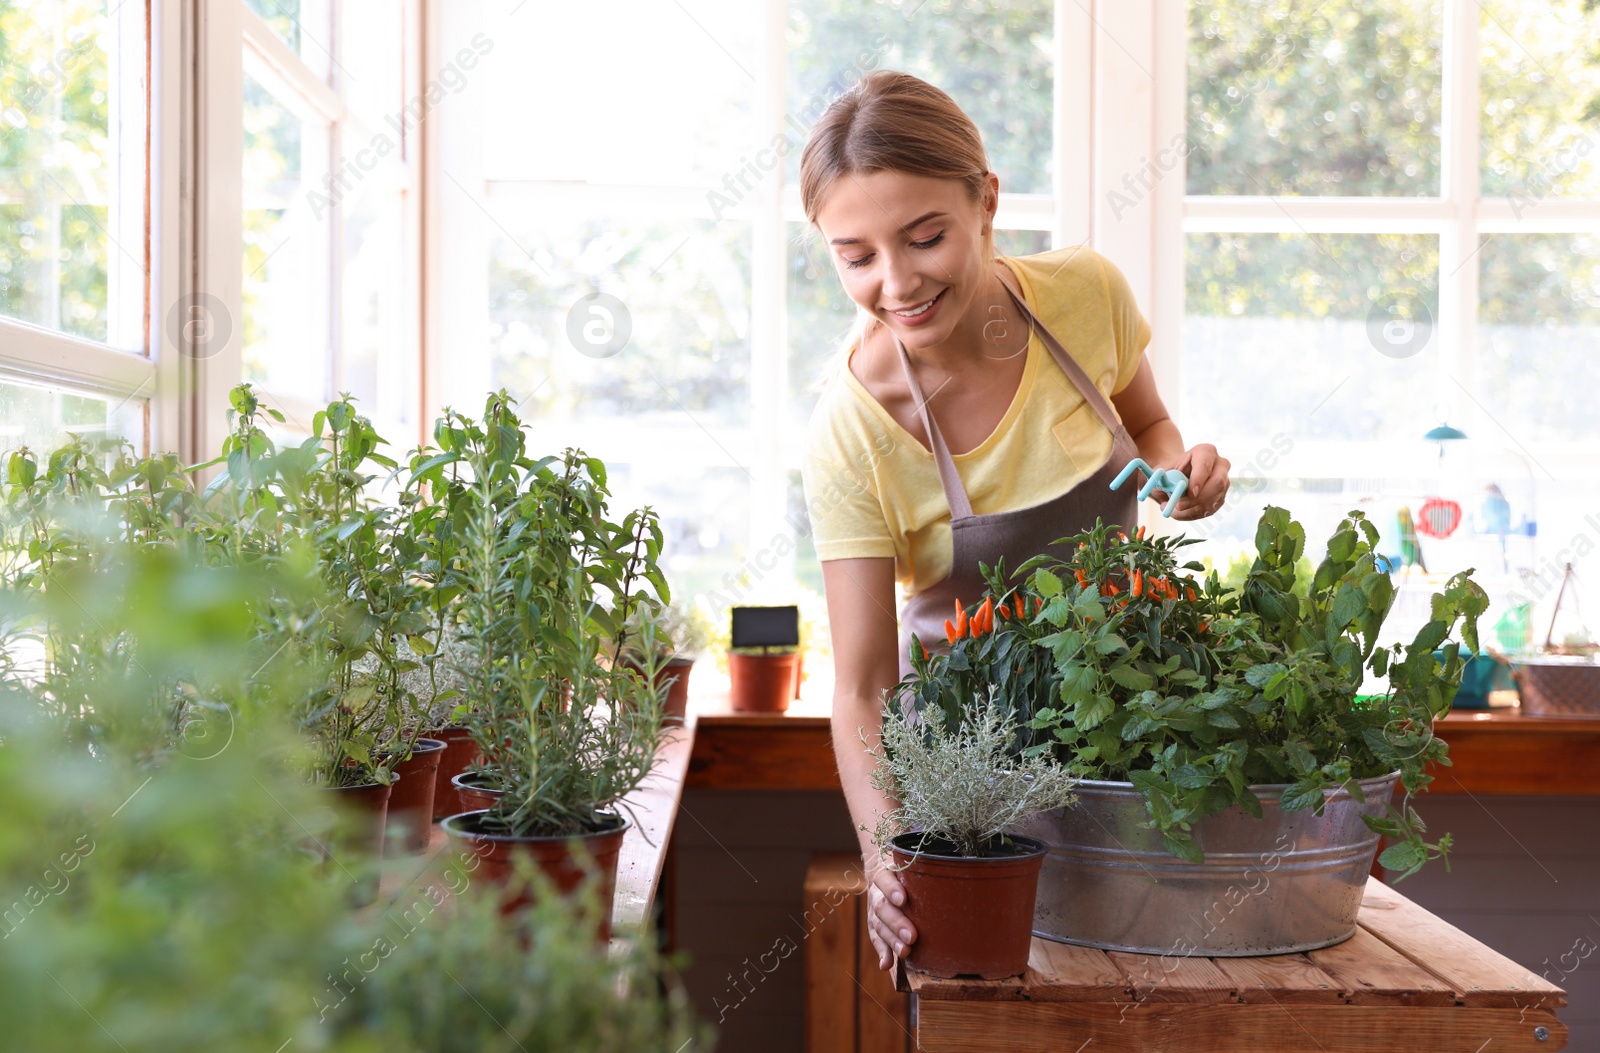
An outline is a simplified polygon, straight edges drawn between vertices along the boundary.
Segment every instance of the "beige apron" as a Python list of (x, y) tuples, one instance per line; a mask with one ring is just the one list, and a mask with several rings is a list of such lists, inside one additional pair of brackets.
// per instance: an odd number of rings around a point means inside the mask
[(900, 675), (909, 674), (909, 646), (912, 633), (931, 651), (948, 649), (943, 622), (954, 615), (956, 599), (973, 605), (986, 589), (978, 563), (993, 565), (1003, 558), (1009, 571), (1035, 556), (1050, 550), (1064, 558), (1070, 553), (1053, 545), (1059, 539), (1091, 529), (1096, 519), (1128, 529), (1137, 519), (1137, 480), (1114, 492), (1109, 487), (1115, 476), (1139, 452), (1108, 401), (1011, 284), (1013, 279), (1002, 274), (1001, 281), (1061, 369), (1113, 435), (1113, 449), (1106, 464), (1063, 495), (1033, 507), (976, 516), (951, 456), (932, 416), (905, 349), (895, 336), (910, 390), (927, 433), (951, 515), (953, 558), (950, 576), (910, 598), (901, 613)]

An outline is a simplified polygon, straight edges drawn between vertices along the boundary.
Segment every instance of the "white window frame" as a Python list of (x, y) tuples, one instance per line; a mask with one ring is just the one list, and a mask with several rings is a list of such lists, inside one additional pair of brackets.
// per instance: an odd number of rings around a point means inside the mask
[[(794, 576), (793, 545), (797, 527), (787, 517), (790, 474), (802, 464), (804, 430), (790, 425), (786, 315), (789, 224), (806, 223), (797, 186), (768, 177), (740, 202), (741, 215), (752, 225), (751, 378), (749, 428), (703, 427), (688, 419), (670, 434), (618, 420), (529, 428), (537, 449), (578, 445), (607, 461), (637, 462), (641, 451), (670, 449), (671, 464), (689, 469), (742, 468), (750, 475), (749, 553), (773, 556), (778, 565), (761, 569), (771, 581)], [(498, 203), (529, 195), (583, 210), (715, 219), (704, 188), (590, 186), (488, 179), (481, 167), (483, 84), (474, 77), (450, 103), (448, 118), (427, 126), (425, 230), (431, 254), (426, 266), (425, 401), (430, 415), (442, 409), (443, 371), (449, 369), (458, 386), (488, 390), (487, 355), (471, 360), (482, 345), (469, 339), (463, 356), (458, 334), (488, 333), (488, 248)], [(1090, 237), (1092, 162), (1081, 147), (1093, 120), (1090, 74), (1094, 15), (1080, 0), (1055, 0), (1054, 143), (1051, 189), (1046, 195), (1002, 192), (996, 222), (999, 229), (1048, 231), (1055, 247), (1081, 243)], [(766, 143), (792, 130), (786, 121), (787, 25), (790, 0), (758, 0), (752, 143)], [(435, 69), (485, 28), (485, 0), (451, 0), (429, 5), (426, 69)], [(477, 377), (462, 381), (462, 370), (482, 369)], [(474, 414), (481, 406), (459, 406)]]
[[(0, 317), (0, 380), (93, 394), (109, 399), (116, 406), (143, 399), (147, 406), (142, 433), (129, 436), (137, 445), (154, 447), (173, 431), (174, 418), (160, 396), (167, 385), (157, 344), (162, 317), (156, 308), (144, 308), (147, 287), (152, 305), (162, 302), (157, 294), (165, 274), (157, 250), (162, 212), (156, 180), (157, 161), (163, 146), (158, 115), (171, 96), (158, 87), (164, 28), (175, 23), (167, 0), (153, 0), (147, 26), (143, 4), (122, 5), (113, 10), (122, 54), (114, 57), (110, 73), (116, 84), (109, 101), (113, 143), (120, 144), (108, 161), (119, 170), (137, 170), (150, 150), (150, 173), (142, 193), (132, 193), (125, 180), (116, 180), (118, 199), (108, 202), (107, 294), (108, 334), (104, 344), (8, 317)], [(130, 92), (143, 112), (142, 127), (121, 128)], [(145, 91), (146, 45), (153, 84)], [(147, 197), (151, 215), (151, 233), (147, 242), (145, 227)], [(128, 256), (136, 247), (144, 252), (143, 266)]]
[[(1439, 238), (1440, 304), (1432, 351), (1446, 416), (1462, 418), (1468, 396), (1486, 402), (1476, 385), (1479, 356), (1479, 269), (1475, 261), (1481, 235), (1547, 233), (1600, 233), (1600, 200), (1546, 199), (1519, 217), (1509, 199), (1480, 196), (1480, 5), (1473, 0), (1443, 0), (1442, 61), (1441, 187), (1438, 197), (1389, 198), (1185, 195), (1187, 169), (1182, 159), (1154, 183), (1154, 191), (1133, 210), (1114, 209), (1110, 197), (1128, 173), (1142, 171), (1161, 150), (1187, 136), (1188, 0), (1096, 0), (1096, 127), (1111, 134), (1096, 137), (1095, 245), (1127, 270), (1141, 303), (1149, 304), (1155, 336), (1150, 353), (1164, 399), (1180, 426), (1185, 235), (1206, 232), (1305, 234), (1428, 234)], [(1354, 443), (1300, 443), (1293, 459), (1263, 473), (1270, 476), (1349, 475)], [(1600, 454), (1571, 446), (1539, 452), (1540, 480), (1562, 471), (1600, 468)], [(1154, 93), (1149, 97), (1132, 89), (1139, 80)]]

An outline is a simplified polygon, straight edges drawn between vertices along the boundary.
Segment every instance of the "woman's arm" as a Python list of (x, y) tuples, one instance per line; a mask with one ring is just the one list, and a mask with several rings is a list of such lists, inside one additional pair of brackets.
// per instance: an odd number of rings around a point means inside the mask
[(1173, 512), (1173, 518), (1183, 520), (1199, 519), (1213, 514), (1223, 506), (1229, 486), (1230, 461), (1221, 457), (1214, 446), (1205, 443), (1185, 451), (1180, 431), (1170, 417), (1158, 391), (1148, 358), (1141, 356), (1140, 363), (1133, 378), (1123, 390), (1111, 397), (1111, 401), (1137, 446), (1142, 459), (1157, 469), (1177, 468), (1189, 477), (1189, 488)]
[(863, 731), (869, 744), (876, 746), (881, 728), (883, 694), (898, 682), (898, 624), (895, 612), (894, 559), (881, 557), (822, 561), (836, 679), (831, 725), (836, 761), (852, 822), (856, 826), (869, 885), (869, 934), (883, 969), (889, 968), (891, 949), (900, 954), (917, 935), (898, 907), (904, 903), (904, 888), (895, 873), (886, 869), (871, 834), (881, 816), (899, 803), (871, 786), (873, 762), (861, 740)]

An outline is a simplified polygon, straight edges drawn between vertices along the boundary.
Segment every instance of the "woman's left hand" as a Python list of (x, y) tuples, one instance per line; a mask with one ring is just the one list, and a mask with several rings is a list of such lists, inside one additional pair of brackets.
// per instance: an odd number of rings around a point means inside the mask
[(1187, 490), (1174, 509), (1171, 518), (1181, 520), (1197, 520), (1214, 514), (1222, 508), (1230, 485), (1229, 474), (1230, 462), (1219, 454), (1215, 446), (1208, 444), (1199, 444), (1189, 449), (1175, 462), (1156, 465), (1158, 469), (1179, 469), (1189, 478)]

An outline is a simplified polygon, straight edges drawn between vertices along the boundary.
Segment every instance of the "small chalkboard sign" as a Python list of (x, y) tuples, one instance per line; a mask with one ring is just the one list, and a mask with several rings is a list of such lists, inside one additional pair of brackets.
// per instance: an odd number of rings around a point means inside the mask
[(784, 606), (744, 607), (736, 606), (731, 609), (731, 646), (735, 648), (756, 647), (793, 647), (799, 645), (799, 614), (797, 606)]

